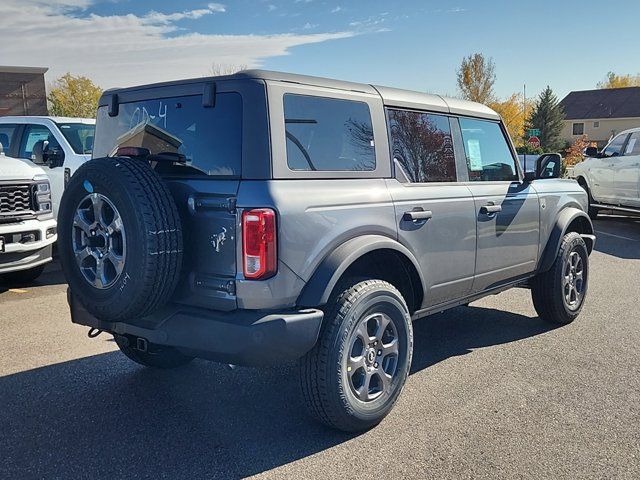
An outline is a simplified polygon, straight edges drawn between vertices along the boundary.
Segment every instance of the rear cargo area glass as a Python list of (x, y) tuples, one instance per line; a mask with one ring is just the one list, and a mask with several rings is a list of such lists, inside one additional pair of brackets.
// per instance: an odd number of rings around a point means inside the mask
[(98, 108), (96, 134), (93, 154), (93, 158), (115, 155), (120, 147), (137, 147), (147, 149), (152, 154), (170, 153), (184, 155), (185, 159), (185, 174), (196, 169), (209, 175), (239, 177), (241, 172), (242, 112), (242, 97), (236, 93), (221, 93), (216, 95), (215, 107), (204, 107), (201, 95), (156, 99), (127, 103), (120, 103), (118, 115), (114, 117), (108, 116), (108, 106)]

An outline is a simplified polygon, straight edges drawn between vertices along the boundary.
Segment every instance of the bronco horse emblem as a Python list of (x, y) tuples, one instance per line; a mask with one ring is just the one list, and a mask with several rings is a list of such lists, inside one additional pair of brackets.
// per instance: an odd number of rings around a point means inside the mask
[(210, 242), (211, 244), (214, 248), (216, 252), (220, 252), (220, 248), (224, 243), (226, 239), (226, 235), (227, 229), (224, 227), (222, 227), (222, 231), (219, 233), (215, 234), (210, 237)]

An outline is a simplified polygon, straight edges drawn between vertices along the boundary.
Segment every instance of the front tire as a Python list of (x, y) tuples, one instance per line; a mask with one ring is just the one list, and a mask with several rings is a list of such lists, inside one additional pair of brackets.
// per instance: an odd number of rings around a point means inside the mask
[(300, 368), (302, 392), (308, 408), (314, 417), (330, 427), (351, 432), (366, 430), (378, 424), (392, 409), (404, 385), (410, 369), (413, 346), (413, 335), (409, 310), (400, 292), (393, 285), (381, 280), (367, 280), (352, 283), (330, 301), (319, 340), (314, 348), (302, 359)]
[(587, 292), (589, 260), (587, 247), (581, 236), (575, 232), (569, 232), (563, 238), (559, 251), (553, 264), (549, 271), (539, 274), (533, 279), (531, 289), (534, 306), (540, 318), (548, 322), (556, 324), (568, 324), (575, 320), (582, 309)]
[(176, 349), (172, 347), (153, 345), (149, 345), (149, 350), (145, 352), (138, 350), (131, 344), (131, 340), (127, 337), (116, 335), (114, 339), (120, 350), (131, 360), (143, 366), (161, 369), (170, 369), (179, 367), (189, 363), (195, 358), (183, 354)]

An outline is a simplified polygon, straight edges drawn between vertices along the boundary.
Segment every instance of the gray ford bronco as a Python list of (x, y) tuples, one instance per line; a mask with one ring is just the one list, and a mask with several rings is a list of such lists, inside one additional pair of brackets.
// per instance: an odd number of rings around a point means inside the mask
[(378, 424), (395, 404), (410, 370), (413, 346), (412, 321), (518, 286), (530, 288), (537, 313), (547, 321), (566, 325), (578, 316), (587, 294), (589, 255), (595, 243), (585, 192), (575, 181), (559, 179), (561, 157), (554, 153), (538, 158), (534, 174), (523, 172), (499, 115), (483, 105), (405, 90), (266, 71), (244, 71), (234, 75), (181, 81), (106, 91), (100, 100), (93, 157), (71, 177), (63, 198), (59, 218), (59, 250), (68, 284), (72, 321), (111, 334), (124, 354), (141, 365), (163, 368), (179, 367), (198, 357), (231, 364), (259, 366), (299, 360), (303, 397), (313, 415), (330, 426), (352, 432)]

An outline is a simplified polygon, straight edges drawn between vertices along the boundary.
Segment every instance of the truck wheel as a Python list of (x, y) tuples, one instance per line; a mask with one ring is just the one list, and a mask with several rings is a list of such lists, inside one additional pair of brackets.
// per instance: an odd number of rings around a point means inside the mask
[(588, 283), (588, 252), (585, 242), (577, 232), (570, 232), (564, 236), (557, 256), (550, 270), (534, 277), (531, 288), (533, 302), (537, 313), (543, 320), (557, 324), (567, 324), (576, 319), (582, 308), (587, 293)]
[(0, 283), (7, 285), (22, 285), (29, 284), (36, 280), (43, 272), (45, 268), (45, 265), (41, 265), (27, 270), (18, 271), (0, 275)]
[(194, 357), (184, 355), (175, 348), (155, 345), (149, 345), (146, 352), (141, 351), (133, 347), (128, 337), (117, 335), (113, 337), (119, 348), (128, 358), (141, 365), (148, 367), (163, 369), (167, 369), (176, 368), (190, 363)]
[(599, 212), (599, 208), (592, 207), (594, 200), (584, 180), (579, 180), (578, 182), (580, 186), (584, 189), (587, 194), (588, 198), (588, 216), (594, 221), (597, 217)]
[(354, 283), (342, 291), (328, 304), (322, 330), (317, 344), (301, 361), (301, 385), (304, 399), (312, 415), (330, 427), (345, 431), (362, 431), (377, 425), (392, 409), (404, 385), (410, 369), (413, 345), (413, 335), (409, 310), (400, 292), (393, 285), (381, 280), (367, 280)]
[(63, 196), (59, 216), (59, 253), (66, 279), (73, 294), (87, 310), (98, 319), (111, 322), (140, 317), (150, 314), (170, 298), (177, 284), (182, 260), (182, 236), (180, 219), (172, 196), (159, 176), (146, 162), (124, 157), (95, 159), (86, 163), (71, 178)]

